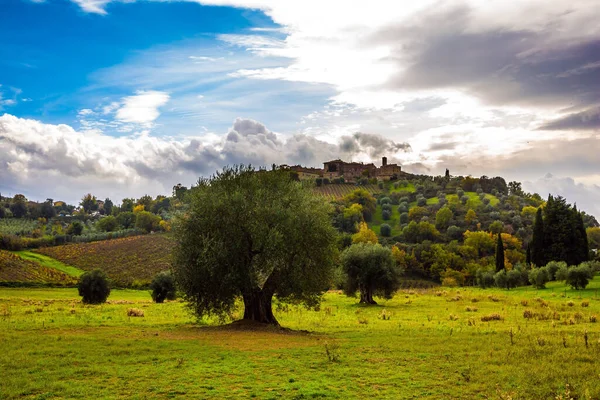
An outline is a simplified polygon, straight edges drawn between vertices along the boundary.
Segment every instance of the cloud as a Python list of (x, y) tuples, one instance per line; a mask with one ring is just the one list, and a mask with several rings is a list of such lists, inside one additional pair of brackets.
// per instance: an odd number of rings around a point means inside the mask
[(358, 146), (347, 150), (339, 143), (328, 143), (304, 134), (282, 135), (272, 132), (262, 123), (249, 119), (237, 118), (227, 132), (210, 141), (205, 135), (178, 139), (154, 137), (146, 133), (119, 137), (107, 135), (98, 130), (78, 131), (67, 125), (53, 125), (6, 114), (0, 117), (0, 169), (3, 173), (0, 191), (25, 192), (34, 197), (61, 197), (65, 200), (74, 201), (89, 190), (101, 197), (108, 195), (118, 199), (130, 196), (140, 196), (152, 189), (152, 194), (169, 193), (172, 186), (178, 182), (189, 184), (196, 182), (199, 175), (209, 175), (223, 166), (243, 163), (258, 166), (267, 166), (273, 164), (300, 164), (312, 166), (322, 166), (323, 161), (340, 157), (347, 159), (366, 157), (380, 146), (391, 150), (404, 147), (374, 134), (358, 134), (353, 138)]
[(596, 185), (588, 185), (581, 183), (577, 183), (573, 178), (567, 177), (557, 177), (547, 173), (544, 177), (533, 181), (527, 181), (523, 182), (523, 189), (530, 192), (535, 192), (539, 194), (545, 199), (548, 194), (559, 195), (566, 198), (568, 202), (577, 204), (578, 209), (583, 211), (596, 217), (600, 217), (600, 206), (597, 201), (600, 196), (600, 186)]
[(84, 11), (88, 13), (94, 13), (102, 15), (106, 15), (107, 13), (105, 9), (106, 5), (114, 1), (112, 0), (71, 0), (79, 6)]
[(542, 125), (538, 130), (593, 130), (600, 131), (600, 107), (597, 108), (590, 109), (577, 113), (573, 113), (566, 116)]
[(136, 95), (127, 97), (123, 99), (123, 106), (116, 111), (116, 119), (125, 122), (141, 124), (149, 124), (156, 120), (160, 114), (158, 108), (164, 105), (168, 102), (170, 97), (167, 93), (158, 91), (137, 91)]

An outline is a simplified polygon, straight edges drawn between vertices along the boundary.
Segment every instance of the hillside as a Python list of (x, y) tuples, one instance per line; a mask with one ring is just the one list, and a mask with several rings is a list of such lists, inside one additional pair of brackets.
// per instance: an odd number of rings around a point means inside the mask
[(148, 285), (153, 278), (158, 272), (168, 269), (170, 265), (171, 251), (174, 245), (174, 241), (165, 235), (151, 235), (137, 236), (90, 243), (74, 244), (37, 249), (38, 252), (85, 271), (92, 270), (98, 268), (104, 270), (116, 286), (123, 287), (138, 287)]
[(333, 201), (342, 199), (345, 196), (357, 189), (364, 189), (374, 196), (382, 193), (382, 189), (377, 186), (373, 184), (363, 185), (358, 185), (347, 183), (343, 184), (325, 184), (321, 186), (316, 187), (313, 189), (315, 193), (324, 197), (329, 200)]
[(26, 260), (15, 254), (6, 251), (0, 250), (0, 286), (68, 286), (76, 284), (77, 278), (55, 269), (44, 266), (32, 261)]

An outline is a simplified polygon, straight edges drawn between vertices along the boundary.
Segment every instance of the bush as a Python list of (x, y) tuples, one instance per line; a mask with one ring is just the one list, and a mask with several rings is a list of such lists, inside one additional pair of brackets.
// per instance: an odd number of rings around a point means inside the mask
[(101, 270), (97, 269), (92, 271), (84, 273), (79, 279), (78, 288), (79, 295), (82, 296), (83, 303), (88, 304), (100, 304), (105, 302), (110, 293), (109, 283), (106, 274)]
[(382, 219), (386, 221), (391, 219), (391, 211), (387, 210), (383, 210), (382, 213)]
[(421, 197), (417, 199), (417, 205), (421, 207), (425, 206), (427, 204), (427, 200), (423, 197)]
[(386, 237), (390, 237), (391, 235), (391, 226), (387, 224), (382, 224), (380, 227), (380, 232), (381, 236)]
[[(508, 271), (506, 275), (507, 275), (507, 284), (506, 288), (508, 289), (517, 287), (518, 286), (523, 283), (523, 276), (520, 270), (516, 269), (511, 269), (513, 270)], [(527, 279), (526, 275), (525, 277), (525, 281)]]
[(487, 271), (480, 269), (476, 272), (476, 277), (477, 285), (481, 287), (482, 288), (488, 288), (494, 286), (495, 282), (494, 275), (491, 271)]
[(166, 300), (174, 300), (176, 297), (176, 291), (174, 279), (169, 271), (165, 271), (160, 273), (155, 276), (150, 286), (152, 299), (157, 303), (162, 303)]
[(407, 207), (406, 203), (401, 203), (398, 207), (397, 209), (400, 214), (408, 212), (408, 205)]
[(460, 199), (461, 203), (464, 205), (468, 202), (469, 198), (467, 195), (463, 195), (465, 196), (461, 196)]
[[(551, 262), (547, 263), (545, 267), (547, 271), (549, 280), (559, 280), (556, 276), (557, 271), (562, 267), (563, 267), (567, 268), (567, 264), (563, 261), (559, 262), (555, 261), (549, 261)], [(564, 278), (560, 280), (566, 280), (566, 274)]]
[[(566, 281), (568, 276), (568, 268), (566, 264), (567, 263), (562, 262), (558, 269), (556, 270), (555, 275), (555, 280), (560, 281)], [(548, 268), (548, 265), (545, 267)]]
[(408, 223), (409, 218), (408, 213), (405, 212), (400, 215), (400, 222), (401, 224), (405, 224)]
[(387, 211), (391, 212), (392, 211), (392, 207), (391, 204), (387, 203), (383, 204), (382, 205), (382, 211)]
[(100, 231), (107, 232), (111, 232), (117, 230), (117, 229), (119, 225), (116, 218), (113, 216), (108, 216), (101, 218), (97, 223), (97, 227)]
[(589, 281), (593, 278), (593, 274), (590, 268), (586, 265), (582, 263), (578, 266), (574, 266), (568, 269), (566, 283), (576, 290), (583, 289), (588, 285)]
[(67, 229), (67, 234), (77, 236), (82, 234), (84, 228), (83, 224), (79, 221), (75, 221), (69, 225)]
[(533, 268), (529, 273), (529, 282), (537, 288), (541, 289), (545, 288), (545, 284), (550, 280), (548, 271), (546, 267), (541, 268)]
[(387, 204), (391, 204), (391, 199), (388, 197), (384, 197), (380, 199), (380, 204), (383, 205)]

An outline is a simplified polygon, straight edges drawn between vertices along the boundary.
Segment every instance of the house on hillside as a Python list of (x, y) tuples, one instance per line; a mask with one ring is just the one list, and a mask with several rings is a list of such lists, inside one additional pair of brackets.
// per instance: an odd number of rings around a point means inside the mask
[(313, 181), (323, 176), (323, 170), (318, 168), (313, 168), (305, 167), (298, 165), (292, 166), (282, 165), (282, 168), (288, 169), (292, 171), (296, 172), (299, 180), (311, 180)]
[(376, 176), (378, 180), (387, 180), (396, 179), (402, 174), (401, 167), (397, 164), (387, 164), (387, 157), (382, 157), (382, 166), (379, 168), (377, 168), (377, 174)]
[(355, 162), (345, 162), (339, 159), (330, 161), (324, 163), (323, 176), (331, 181), (337, 178), (344, 178), (345, 182), (355, 182), (362, 178), (371, 178), (376, 176), (377, 167), (372, 163), (367, 164)]

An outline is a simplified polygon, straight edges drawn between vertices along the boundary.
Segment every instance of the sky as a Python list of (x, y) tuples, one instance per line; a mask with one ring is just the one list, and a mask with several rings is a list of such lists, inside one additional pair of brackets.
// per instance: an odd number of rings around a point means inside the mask
[(121, 198), (170, 193), (175, 183), (189, 185), (229, 164), (249, 163), (253, 165), (292, 164), (321, 167), (330, 158), (379, 163), (383, 155), (407, 172), (440, 175), (448, 168), (452, 175), (499, 176), (523, 182), (525, 191), (561, 195), (589, 213), (600, 217), (600, 23), (598, 0), (471, 0), (402, 2), (373, 0), (366, 2), (327, 0), (3, 0), (0, 4), (0, 193), (5, 196), (21, 193), (34, 200), (59, 199), (75, 203), (88, 192), (120, 203)]

